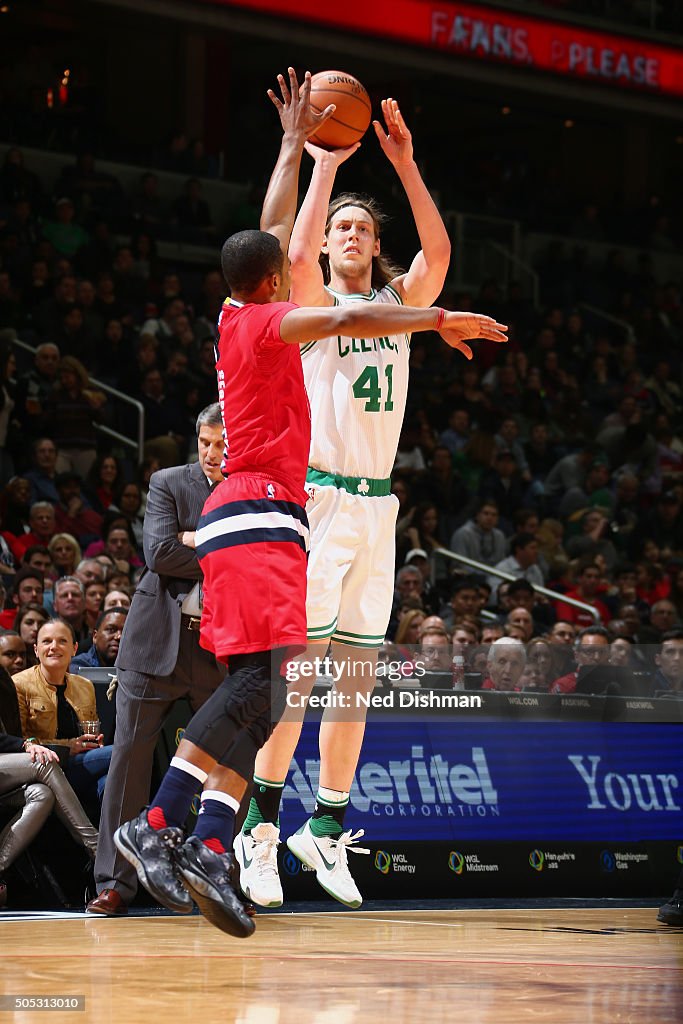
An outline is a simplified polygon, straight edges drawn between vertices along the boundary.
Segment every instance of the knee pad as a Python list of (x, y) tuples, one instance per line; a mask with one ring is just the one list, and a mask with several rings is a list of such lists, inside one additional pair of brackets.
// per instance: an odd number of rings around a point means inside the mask
[(253, 721), (268, 713), (273, 699), (273, 691), (277, 684), (271, 681), (270, 674), (265, 666), (257, 666), (242, 669), (237, 676), (232, 679), (233, 684), (225, 699), (224, 712), (240, 729), (248, 727)]

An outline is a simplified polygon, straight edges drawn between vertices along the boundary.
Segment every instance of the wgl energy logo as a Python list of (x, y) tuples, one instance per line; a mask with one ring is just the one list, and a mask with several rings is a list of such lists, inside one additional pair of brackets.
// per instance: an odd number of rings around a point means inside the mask
[[(351, 789), (350, 803), (357, 811), (379, 817), (410, 817), (435, 818), (458, 817), (499, 817), (498, 793), (493, 784), (483, 747), (472, 747), (471, 764), (451, 763), (439, 754), (435, 754), (427, 760), (424, 756), (424, 747), (415, 745), (410, 747), (410, 757), (403, 760), (389, 760), (384, 764), (377, 761), (367, 761), (360, 766)], [(320, 766), (319, 760), (307, 759), (302, 764), (295, 759), (283, 793), (283, 801), (297, 801), (309, 815), (314, 809)]]

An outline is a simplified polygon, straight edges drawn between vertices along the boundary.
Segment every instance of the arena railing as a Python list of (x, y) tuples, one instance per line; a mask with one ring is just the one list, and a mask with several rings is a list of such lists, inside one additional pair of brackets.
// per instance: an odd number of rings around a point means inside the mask
[[(133, 408), (137, 414), (137, 427), (135, 437), (130, 437), (105, 424), (94, 423), (94, 427), (100, 433), (110, 437), (126, 447), (133, 450), (135, 460), (139, 466), (143, 460), (145, 420), (145, 410), (141, 402), (93, 377), (89, 377), (90, 383), (100, 390), (124, 404)], [(14, 338), (11, 344), (35, 355), (37, 348), (18, 338)]]
[[(438, 555), (467, 566), (486, 576), (492, 575), (510, 582), (514, 582), (520, 578), (511, 574), (462, 555), (443, 547), (434, 549), (433, 554)], [(600, 615), (594, 607), (562, 593), (547, 588), (532, 584), (535, 592), (552, 600), (559, 601), (588, 612), (597, 624), (601, 623)]]

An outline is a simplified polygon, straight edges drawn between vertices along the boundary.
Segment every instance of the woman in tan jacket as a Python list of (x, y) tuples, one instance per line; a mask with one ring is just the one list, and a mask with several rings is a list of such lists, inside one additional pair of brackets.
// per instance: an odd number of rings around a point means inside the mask
[(50, 619), (39, 629), (35, 646), (38, 664), (12, 677), (17, 690), (23, 737), (52, 746), (66, 755), (64, 770), (70, 783), (83, 802), (91, 805), (101, 800), (111, 757), (111, 746), (103, 746), (103, 735), (85, 731), (80, 723), (98, 720), (94, 686), (87, 678), (68, 672), (68, 667), (78, 648), (72, 627), (62, 619)]

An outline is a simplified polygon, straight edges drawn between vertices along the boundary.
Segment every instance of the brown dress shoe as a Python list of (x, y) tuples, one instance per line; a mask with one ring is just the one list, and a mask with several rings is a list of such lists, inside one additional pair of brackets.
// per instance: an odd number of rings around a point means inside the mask
[(105, 889), (87, 904), (85, 912), (89, 914), (112, 917), (124, 916), (128, 914), (128, 907), (118, 892), (113, 889)]

